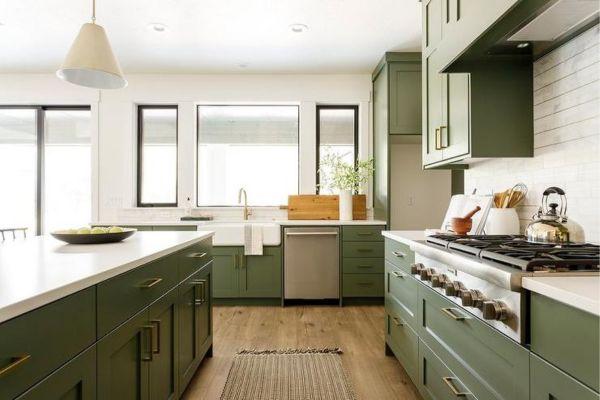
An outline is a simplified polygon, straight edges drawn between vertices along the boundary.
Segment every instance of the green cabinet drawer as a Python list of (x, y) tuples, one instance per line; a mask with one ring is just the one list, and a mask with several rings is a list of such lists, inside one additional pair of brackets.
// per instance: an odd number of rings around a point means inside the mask
[(384, 258), (343, 258), (342, 263), (343, 273), (367, 273), (382, 274), (384, 271)]
[(389, 302), (401, 309), (402, 317), (407, 320), (414, 326), (418, 325), (416, 317), (418, 308), (418, 288), (420, 284), (410, 275), (394, 266), (390, 263), (386, 261), (385, 270), (385, 286), (386, 306)]
[(413, 381), (417, 383), (418, 375), (418, 337), (415, 332), (401, 317), (386, 309), (386, 342), (396, 357)]
[[(530, 374), (531, 400), (568, 400), (572, 399), (583, 400), (598, 400), (600, 395), (589, 388), (535, 355), (531, 354)], [(594, 352), (594, 358), (598, 354)]]
[(343, 297), (384, 297), (384, 284), (383, 277), (379, 274), (343, 274)]
[(410, 267), (414, 262), (414, 253), (408, 245), (386, 238), (385, 241), (385, 259), (395, 266), (400, 268), (405, 271), (410, 273)]
[(342, 226), (342, 237), (343, 241), (383, 241), (383, 237), (380, 232), (385, 229), (385, 225), (379, 226)]
[(444, 363), (423, 341), (419, 341), (419, 374), (417, 387), (426, 400), (460, 399), (469, 400), (475, 400), (477, 399), (469, 389), (465, 385)]
[(531, 297), (531, 324), (530, 328), (531, 336), (531, 350), (535, 353), (583, 383), (599, 392), (599, 364), (600, 322), (597, 316), (571, 307), (549, 298), (532, 292)]
[(528, 350), (482, 321), (478, 319), (425, 285), (419, 284), (419, 336), (470, 389), (480, 399), (528, 400), (529, 384), (529, 354)]
[(384, 253), (384, 242), (374, 242), (362, 241), (360, 242), (345, 242), (342, 244), (343, 248), (343, 257), (377, 257), (382, 258)]
[(96, 319), (95, 288), (91, 287), (76, 293), (8, 321), (0, 324), (0, 369), (4, 370), (0, 377), (0, 399), (6, 399), (13, 398), (22, 393), (63, 364), (94, 343), (96, 336), (95, 327)]
[(188, 247), (177, 254), (178, 260), (178, 276), (180, 282), (196, 272), (209, 262), (211, 261), (213, 256), (212, 251), (212, 238), (207, 238), (198, 243)]
[(101, 283), (97, 285), (97, 306), (98, 311), (97, 330), (99, 338), (103, 336), (164, 294), (178, 283), (177, 262), (178, 256), (174, 254), (149, 263)]
[(96, 399), (96, 347), (93, 346), (54, 372), (22, 395), (17, 398), (17, 400), (92, 400)]

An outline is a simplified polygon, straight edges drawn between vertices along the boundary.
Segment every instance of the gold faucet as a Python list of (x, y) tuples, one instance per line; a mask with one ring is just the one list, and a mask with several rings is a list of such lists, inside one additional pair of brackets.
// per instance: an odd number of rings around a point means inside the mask
[(249, 215), (253, 214), (252, 213), (248, 208), (247, 201), (247, 195), (246, 191), (243, 187), (239, 189), (238, 198), (238, 204), (242, 204), (242, 195), (243, 193), (244, 201), (243, 218), (244, 220), (248, 220)]

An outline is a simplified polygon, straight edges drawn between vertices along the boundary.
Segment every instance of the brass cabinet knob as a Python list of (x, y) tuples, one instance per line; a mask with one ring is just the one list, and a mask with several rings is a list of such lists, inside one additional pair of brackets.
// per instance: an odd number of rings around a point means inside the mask
[(488, 301), (483, 301), (483, 318), (487, 320), (504, 320), (508, 318), (510, 312), (507, 306), (504, 302), (495, 300)]

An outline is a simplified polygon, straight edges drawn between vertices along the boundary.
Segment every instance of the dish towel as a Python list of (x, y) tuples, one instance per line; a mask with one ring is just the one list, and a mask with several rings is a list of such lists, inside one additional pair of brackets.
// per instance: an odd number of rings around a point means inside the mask
[(244, 228), (244, 255), (263, 255), (263, 243), (262, 226), (259, 224), (246, 224)]

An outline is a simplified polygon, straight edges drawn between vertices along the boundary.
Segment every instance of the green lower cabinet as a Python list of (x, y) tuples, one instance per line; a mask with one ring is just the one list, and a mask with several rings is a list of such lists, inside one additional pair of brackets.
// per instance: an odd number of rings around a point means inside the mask
[(152, 348), (152, 360), (149, 364), (149, 371), (150, 375), (149, 380), (150, 388), (149, 395), (151, 400), (166, 400), (175, 399), (178, 392), (177, 365), (176, 360), (178, 341), (178, 290), (174, 289), (149, 307), (149, 323), (153, 326), (154, 330)]
[(342, 289), (343, 297), (384, 297), (384, 277), (380, 274), (343, 274), (342, 281)]
[(97, 343), (97, 387), (98, 399), (115, 400), (149, 400), (149, 370), (152, 354), (152, 331), (155, 327), (150, 325), (148, 319), (148, 311), (145, 309), (117, 328)]
[(282, 271), (282, 263), (281, 246), (263, 247), (263, 255), (244, 255), (244, 247), (214, 247), (213, 251), (214, 261), (214, 284), (213, 293), (215, 298), (280, 298), (282, 293), (281, 285)]
[(427, 400), (447, 400), (454, 399), (475, 400), (477, 399), (463, 383), (424, 342), (419, 341), (419, 373), (417, 386), (423, 397)]
[(16, 399), (20, 400), (92, 400), (96, 399), (96, 347), (93, 346), (73, 359)]
[(402, 365), (413, 382), (417, 382), (418, 376), (418, 337), (415, 331), (410, 327), (408, 323), (399, 316), (390, 312), (386, 312), (385, 329), (386, 327), (386, 345), (393, 353)]
[(179, 338), (178, 349), (178, 382), (180, 391), (183, 392), (193, 376), (197, 368), (210, 346), (212, 332), (211, 319), (211, 281), (212, 277), (211, 266), (208, 266), (190, 277), (180, 285), (178, 299)]
[[(596, 400), (600, 399), (600, 395), (583, 384), (531, 353), (530, 374), (530, 400)], [(593, 357), (597, 356), (596, 352)]]

